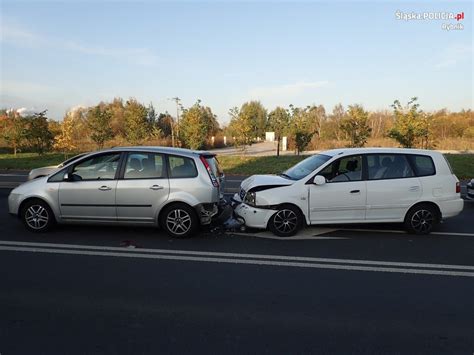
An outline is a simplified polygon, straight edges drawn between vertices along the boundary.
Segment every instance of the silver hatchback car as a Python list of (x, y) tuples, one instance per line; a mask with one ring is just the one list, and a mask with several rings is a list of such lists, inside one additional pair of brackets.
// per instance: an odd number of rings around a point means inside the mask
[(209, 152), (160, 147), (127, 147), (110, 149), (88, 154), (68, 164), (54, 174), (29, 181), (12, 190), (8, 199), (10, 213), (21, 218), (27, 229), (36, 232), (46, 231), (55, 223), (85, 223), (159, 225), (172, 237), (184, 237), (192, 235), (200, 225), (209, 224), (218, 211), (218, 205), (223, 196), (224, 175), (220, 169), (215, 155)]

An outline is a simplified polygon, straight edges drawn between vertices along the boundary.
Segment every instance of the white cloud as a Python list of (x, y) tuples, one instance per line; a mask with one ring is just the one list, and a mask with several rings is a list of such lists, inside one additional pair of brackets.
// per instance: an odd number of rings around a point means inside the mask
[(19, 115), (23, 117), (32, 115), (41, 111), (38, 110), (33, 108), (27, 108), (23, 107), (16, 110), (16, 111)]
[(278, 85), (274, 86), (260, 87), (254, 88), (249, 91), (249, 96), (254, 99), (266, 99), (289, 98), (294, 97), (308, 91), (318, 89), (327, 85), (329, 81), (316, 81), (314, 82), (299, 82), (288, 84)]
[(152, 66), (158, 64), (158, 56), (153, 53), (149, 48), (117, 48), (101, 46), (92, 46), (69, 40), (63, 40), (45, 36), (31, 32), (19, 26), (3, 23), (1, 26), (1, 33), (0, 40), (6, 43), (12, 44), (16, 46), (33, 48), (42, 47), (72, 51), (90, 55), (105, 56), (111, 57), (119, 59), (124, 59), (139, 65), (148, 66)]

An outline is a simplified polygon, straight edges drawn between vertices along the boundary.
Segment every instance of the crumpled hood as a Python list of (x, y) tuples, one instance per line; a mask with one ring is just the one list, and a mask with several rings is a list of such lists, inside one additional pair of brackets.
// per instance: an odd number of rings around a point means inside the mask
[(290, 185), (294, 183), (294, 181), (275, 175), (254, 175), (242, 181), (241, 186), (246, 192), (255, 187), (262, 186), (285, 186)]

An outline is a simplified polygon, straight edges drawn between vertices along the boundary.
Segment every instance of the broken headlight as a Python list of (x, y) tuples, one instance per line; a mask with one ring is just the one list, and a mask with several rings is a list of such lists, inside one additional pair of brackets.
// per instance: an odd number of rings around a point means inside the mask
[(245, 203), (251, 206), (255, 206), (256, 204), (256, 193), (254, 192), (247, 192), (246, 196), (245, 194), (244, 203)]

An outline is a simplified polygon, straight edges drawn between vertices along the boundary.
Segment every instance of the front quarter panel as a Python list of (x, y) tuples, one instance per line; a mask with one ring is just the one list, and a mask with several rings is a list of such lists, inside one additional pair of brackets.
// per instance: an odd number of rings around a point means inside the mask
[(18, 215), (21, 204), (27, 200), (33, 198), (37, 198), (47, 202), (55, 215), (57, 221), (60, 219), (60, 215), (57, 200), (58, 202), (59, 183), (47, 183), (47, 177), (43, 177), (27, 182), (12, 190), (9, 200), (9, 212)]
[(256, 207), (262, 206), (264, 207), (271, 206), (275, 206), (283, 204), (293, 204), (300, 208), (309, 224), (308, 215), (308, 188), (303, 182), (299, 181), (292, 185), (288, 186), (273, 188), (256, 192)]

